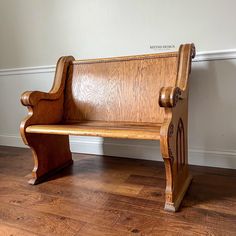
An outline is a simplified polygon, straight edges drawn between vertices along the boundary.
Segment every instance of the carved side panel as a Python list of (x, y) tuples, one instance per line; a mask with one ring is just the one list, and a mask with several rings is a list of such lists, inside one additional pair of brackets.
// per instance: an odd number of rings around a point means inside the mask
[(186, 163), (187, 162), (186, 158), (186, 154), (185, 149), (186, 149), (185, 145), (185, 134), (184, 127), (182, 119), (179, 119), (177, 130), (176, 141), (176, 158), (177, 172), (182, 170), (182, 169)]

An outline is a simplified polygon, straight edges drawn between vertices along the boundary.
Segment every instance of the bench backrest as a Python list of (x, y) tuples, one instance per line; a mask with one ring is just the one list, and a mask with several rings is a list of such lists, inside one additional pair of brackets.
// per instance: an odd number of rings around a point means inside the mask
[(176, 86), (178, 82), (178, 73), (180, 52), (174, 52), (168, 53), (116, 58), (74, 61), (69, 68), (69, 74), (66, 82), (64, 112), (64, 119), (69, 122), (85, 120), (119, 122), (163, 123), (164, 110), (158, 105), (159, 92), (162, 87), (169, 86)]

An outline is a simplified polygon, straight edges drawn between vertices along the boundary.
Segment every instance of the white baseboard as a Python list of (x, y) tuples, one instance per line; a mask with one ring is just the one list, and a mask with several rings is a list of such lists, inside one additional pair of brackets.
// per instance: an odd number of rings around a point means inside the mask
[(0, 145), (5, 146), (23, 147), (27, 147), (26, 146), (23, 142), (21, 137), (16, 135), (7, 135), (3, 134), (5, 135), (0, 135)]
[[(139, 159), (159, 161), (163, 160), (160, 154), (160, 150), (159, 141), (155, 146), (152, 141), (148, 144), (136, 144), (127, 140), (127, 142), (122, 141), (122, 144), (119, 140), (109, 141), (102, 141), (102, 139), (96, 138), (90, 141), (90, 138), (84, 137), (76, 138), (78, 137), (73, 137), (70, 139), (71, 151), (77, 153), (82, 153), (102, 155), (123, 157)], [(236, 151), (232, 150), (228, 151), (224, 150), (223, 151), (215, 150), (212, 151), (199, 149), (195, 149), (189, 148), (189, 163), (193, 165), (216, 167), (236, 169)]]
[[(119, 140), (115, 140), (105, 141), (101, 138), (93, 137), (70, 137), (70, 141), (71, 151), (75, 153), (80, 153), (112, 156), (132, 158), (158, 161), (162, 161), (162, 158), (160, 154), (160, 150), (159, 143), (155, 145), (152, 141), (150, 144), (140, 144), (134, 141), (126, 140), (122, 140), (122, 142)], [(236, 169), (236, 151), (232, 150), (229, 151), (225, 150), (221, 151), (217, 150), (210, 150), (195, 149), (189, 148), (189, 163), (195, 165), (226, 168)], [(20, 147), (28, 147), (23, 144), (21, 137), (12, 135), (0, 135), (0, 145)]]

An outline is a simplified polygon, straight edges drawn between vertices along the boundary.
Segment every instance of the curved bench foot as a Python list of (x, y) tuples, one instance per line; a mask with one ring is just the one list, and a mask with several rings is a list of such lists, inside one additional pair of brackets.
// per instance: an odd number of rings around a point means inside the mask
[(34, 177), (29, 180), (28, 183), (32, 185), (36, 185), (45, 181), (62, 170), (67, 167), (73, 164), (73, 160), (71, 160), (66, 163), (65, 163), (61, 166), (52, 170), (49, 172), (39, 177), (35, 178)]
[(187, 192), (188, 188), (191, 183), (192, 179), (192, 177), (190, 174), (185, 181), (185, 182), (180, 190), (179, 190), (172, 202), (167, 199), (166, 200), (164, 210), (172, 212), (174, 212), (178, 211), (181, 203), (184, 197), (186, 192)]
[(72, 156), (70, 151), (69, 142), (69, 135), (62, 135), (40, 134), (27, 134), (26, 136), (28, 144), (33, 152), (34, 163), (34, 167), (32, 173), (32, 179), (29, 180), (29, 184), (33, 184), (34, 185), (44, 181), (53, 175), (57, 172), (70, 165), (73, 163)]

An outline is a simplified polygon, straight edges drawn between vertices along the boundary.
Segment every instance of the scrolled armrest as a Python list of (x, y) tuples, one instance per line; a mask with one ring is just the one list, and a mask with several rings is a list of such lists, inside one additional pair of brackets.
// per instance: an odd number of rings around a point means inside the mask
[(49, 93), (38, 91), (25, 91), (21, 96), (21, 103), (26, 106), (35, 106), (41, 100), (54, 100), (58, 99), (58, 94), (54, 93)]
[(160, 107), (175, 107), (178, 101), (184, 99), (184, 91), (182, 90), (178, 87), (162, 87), (160, 90), (159, 99), (159, 103)]

